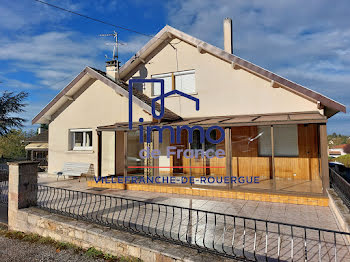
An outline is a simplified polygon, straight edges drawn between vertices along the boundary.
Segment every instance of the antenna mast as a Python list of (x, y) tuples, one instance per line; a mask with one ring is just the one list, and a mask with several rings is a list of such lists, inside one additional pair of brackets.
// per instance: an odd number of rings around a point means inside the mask
[[(115, 39), (115, 43), (106, 43), (106, 45), (113, 45), (113, 55), (110, 61), (108, 61), (106, 62), (110, 65), (115, 65), (118, 74), (119, 76), (119, 71), (120, 63), (118, 55), (118, 46), (121, 45), (125, 45), (125, 43), (118, 42), (118, 34), (115, 30), (113, 34), (100, 34), (100, 36), (104, 37), (109, 36), (113, 36)], [(106, 54), (105, 56), (107, 58), (108, 58)]]

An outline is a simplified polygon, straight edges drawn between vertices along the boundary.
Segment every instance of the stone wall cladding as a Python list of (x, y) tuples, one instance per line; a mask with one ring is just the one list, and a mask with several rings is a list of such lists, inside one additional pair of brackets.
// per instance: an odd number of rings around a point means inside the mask
[(147, 262), (153, 262), (184, 261), (188, 262), (193, 261), (233, 261), (223, 257), (205, 253), (199, 253), (196, 250), (157, 240), (153, 240), (149, 238), (127, 232), (111, 229), (107, 227), (81, 221), (55, 214), (39, 209), (31, 207), (32, 208), (21, 209), (17, 211), (17, 219), (13, 224), (12, 229), (28, 233), (35, 233), (45, 237), (50, 237), (58, 241), (72, 243), (86, 249), (92, 246), (102, 251), (116, 256), (135, 257)]

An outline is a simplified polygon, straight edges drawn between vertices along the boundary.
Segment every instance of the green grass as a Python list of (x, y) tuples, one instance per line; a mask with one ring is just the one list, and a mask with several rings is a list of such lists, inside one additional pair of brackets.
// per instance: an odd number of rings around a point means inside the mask
[(348, 155), (345, 155), (338, 157), (332, 160), (335, 161), (342, 163), (347, 167), (350, 168), (350, 154), (346, 154)]
[(14, 231), (8, 230), (6, 226), (0, 224), (0, 236), (4, 236), (4, 237), (12, 239), (16, 239), (32, 243), (36, 243), (40, 244), (49, 245), (55, 247), (57, 252), (67, 249), (73, 250), (77, 253), (84, 253), (87, 257), (96, 258), (101, 258), (107, 261), (112, 262), (138, 262), (143, 260), (133, 258), (117, 257), (107, 253), (105, 253), (93, 247), (88, 248), (90, 249), (85, 250), (78, 246), (71, 243), (57, 241), (49, 237), (43, 237), (37, 234), (18, 232), (20, 231)]

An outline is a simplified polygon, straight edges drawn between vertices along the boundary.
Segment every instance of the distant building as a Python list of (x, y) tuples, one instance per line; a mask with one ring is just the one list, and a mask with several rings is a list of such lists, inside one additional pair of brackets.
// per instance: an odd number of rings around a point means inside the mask
[(336, 157), (347, 154), (344, 151), (344, 147), (348, 144), (344, 144), (340, 145), (332, 146), (332, 148), (329, 148), (329, 156), (332, 157)]
[(26, 158), (28, 160), (36, 161), (40, 161), (39, 166), (42, 168), (47, 169), (48, 163), (48, 130), (42, 130), (40, 127), (37, 135), (29, 138), (25, 140), (25, 144)]

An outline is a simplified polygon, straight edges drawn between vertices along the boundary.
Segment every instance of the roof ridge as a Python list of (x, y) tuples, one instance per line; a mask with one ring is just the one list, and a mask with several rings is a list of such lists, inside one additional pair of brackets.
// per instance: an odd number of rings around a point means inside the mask
[[(197, 38), (190, 35), (169, 25), (166, 25), (132, 57), (120, 68), (120, 75), (126, 70), (133, 66), (138, 66), (141, 61), (138, 63), (134, 63), (146, 50), (150, 48), (160, 40), (165, 41), (172, 35), (175, 37), (195, 46), (199, 46), (207, 52), (219, 58), (228, 62), (234, 63), (246, 70), (253, 72), (261, 76), (277, 83), (283, 87), (290, 89), (299, 94), (308, 97), (316, 102), (318, 101), (325, 106), (346, 113), (346, 106), (324, 95), (313, 90), (288, 79), (270, 71), (238, 56), (229, 53), (222, 49)], [(167, 38), (162, 38), (163, 34), (168, 34)], [(128, 71), (125, 76), (128, 76)]]
[[(128, 92), (129, 88), (129, 85), (125, 82), (121, 80), (114, 80), (112, 79), (107, 77), (106, 73), (100, 70), (96, 69), (90, 67), (91, 69), (96, 71), (98, 73), (107, 78), (116, 84), (121, 87)], [(137, 97), (138, 98), (145, 103), (150, 106), (152, 105), (152, 98), (141, 92), (136, 89), (133, 88), (133, 96)], [(181, 117), (167, 108), (165, 107), (164, 108), (165, 110), (164, 115), (164, 119), (173, 119), (171, 120), (177, 119), (181, 119)], [(155, 103), (157, 112), (158, 111), (160, 111), (160, 107), (159, 103)]]

